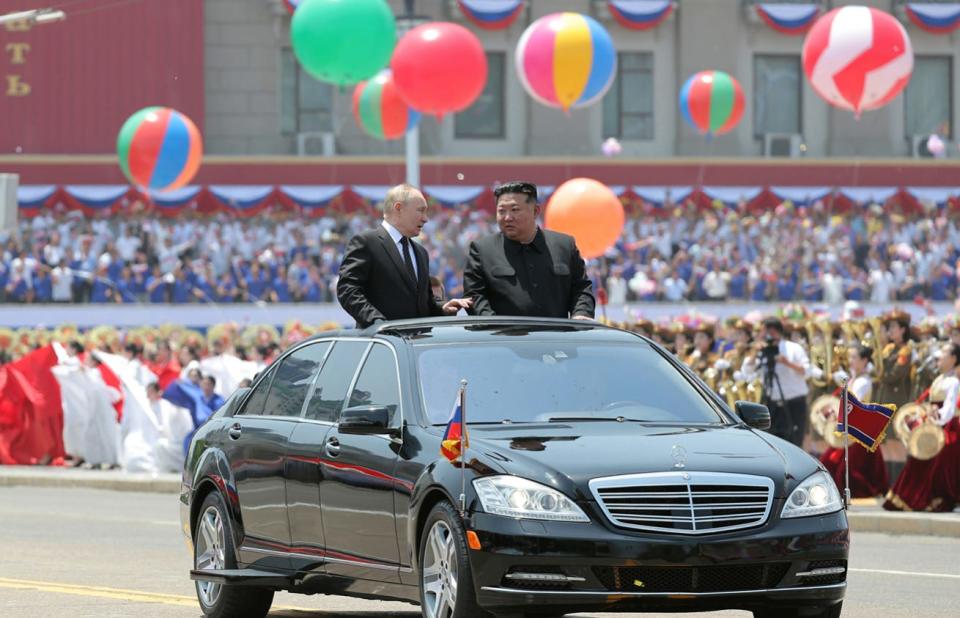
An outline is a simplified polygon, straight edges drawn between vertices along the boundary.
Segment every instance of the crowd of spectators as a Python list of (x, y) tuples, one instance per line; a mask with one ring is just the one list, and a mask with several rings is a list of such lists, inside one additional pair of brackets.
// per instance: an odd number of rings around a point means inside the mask
[[(760, 215), (721, 211), (673, 210), (667, 218), (651, 212), (629, 215), (620, 241), (603, 258), (589, 262), (589, 272), (615, 306), (634, 301), (802, 301), (840, 304), (847, 300), (873, 301), (954, 300), (957, 294), (957, 263), (960, 258), (960, 226), (956, 217), (944, 211), (908, 217), (870, 206), (841, 214), (784, 206)], [(349, 237), (358, 231), (378, 224), (374, 213), (337, 214), (307, 219), (282, 213), (247, 219), (191, 215), (176, 219), (125, 215), (93, 220), (74, 212), (43, 215), (20, 222), (18, 229), (0, 233), (0, 303), (141, 303), (334, 302), (338, 265)], [(430, 252), (432, 272), (441, 280), (450, 298), (462, 291), (462, 268), (470, 241), (497, 228), (491, 215), (473, 209), (435, 209), (420, 240)]]

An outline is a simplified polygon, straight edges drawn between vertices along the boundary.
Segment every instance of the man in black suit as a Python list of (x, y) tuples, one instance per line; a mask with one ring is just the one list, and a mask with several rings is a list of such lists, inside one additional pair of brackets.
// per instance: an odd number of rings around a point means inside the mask
[(541, 209), (537, 202), (537, 187), (530, 182), (511, 182), (496, 188), (498, 233), (480, 238), (471, 243), (467, 264), (464, 273), (464, 296), (474, 301), (472, 313), (479, 315), (500, 315), (590, 319), (594, 318), (595, 304), (591, 282), (586, 276), (584, 264), (572, 236), (540, 228), (536, 221)]
[(342, 306), (357, 322), (357, 328), (364, 328), (380, 321), (456, 314), (461, 308), (469, 309), (471, 302), (456, 298), (441, 305), (432, 297), (427, 250), (411, 239), (419, 234), (427, 219), (427, 204), (421, 192), (412, 186), (403, 184), (389, 189), (384, 204), (384, 218), (381, 225), (358, 234), (350, 240), (340, 267), (337, 288), (337, 297)]

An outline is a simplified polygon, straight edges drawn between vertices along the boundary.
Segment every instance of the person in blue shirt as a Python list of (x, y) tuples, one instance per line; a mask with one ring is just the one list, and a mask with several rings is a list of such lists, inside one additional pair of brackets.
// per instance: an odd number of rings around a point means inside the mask
[(269, 295), (271, 302), (278, 303), (287, 303), (292, 302), (292, 296), (288, 279), (287, 267), (282, 263), (277, 266), (277, 272), (273, 280)]
[(193, 286), (188, 279), (186, 273), (179, 264), (175, 269), (173, 275), (171, 302), (175, 304), (183, 304), (191, 302), (193, 298)]
[(258, 261), (254, 260), (250, 266), (249, 273), (245, 276), (246, 286), (247, 300), (254, 302), (260, 300), (267, 300), (267, 294), (270, 284), (270, 278)]
[(215, 392), (216, 380), (214, 376), (210, 375), (206, 375), (202, 377), (200, 384), (203, 394), (203, 403), (207, 405), (212, 412), (216, 412), (225, 402), (224, 398)]
[(98, 267), (93, 274), (93, 278), (91, 284), (91, 291), (90, 302), (95, 303), (102, 303), (113, 302), (114, 298), (114, 283), (108, 278), (107, 267), (104, 265)]
[(230, 303), (235, 302), (237, 294), (237, 287), (233, 277), (229, 272), (225, 272), (220, 275), (216, 285), (216, 299), (221, 303)]
[(796, 280), (786, 269), (777, 280), (777, 293), (779, 301), (789, 301), (794, 299), (796, 288)]
[(323, 280), (320, 276), (319, 270), (315, 265), (311, 265), (309, 269), (309, 274), (307, 282), (303, 289), (303, 302), (321, 302), (323, 299), (323, 294), (324, 284)]
[(169, 277), (162, 274), (159, 265), (154, 265), (151, 275), (146, 279), (146, 292), (151, 303), (168, 303), (168, 291)]
[(194, 272), (192, 279), (193, 288), (192, 292), (197, 301), (201, 303), (217, 303), (217, 293), (215, 287), (217, 283), (213, 270), (212, 264), (207, 262), (199, 272)]
[(52, 302), (52, 279), (50, 273), (50, 268), (44, 265), (39, 267), (38, 273), (33, 277), (34, 297), (34, 302), (41, 303), (47, 303)]
[(121, 271), (116, 283), (116, 291), (115, 300), (119, 303), (133, 303), (137, 302), (136, 294), (133, 289), (134, 283), (134, 276), (130, 267), (126, 264)]
[(746, 265), (741, 265), (735, 267), (728, 285), (728, 298), (732, 300), (747, 300), (747, 294), (748, 274)]

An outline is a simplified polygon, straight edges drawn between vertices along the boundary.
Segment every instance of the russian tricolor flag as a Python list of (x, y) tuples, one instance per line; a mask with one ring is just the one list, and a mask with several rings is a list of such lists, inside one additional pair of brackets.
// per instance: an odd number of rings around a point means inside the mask
[(797, 35), (802, 34), (810, 28), (820, 14), (821, 10), (820, 5), (816, 3), (791, 4), (769, 3), (756, 3), (755, 9), (760, 18), (770, 27), (779, 32), (790, 35)]
[(491, 30), (499, 30), (509, 28), (524, 10), (524, 0), (458, 0), (458, 5), (463, 15), (472, 23), (480, 28)]

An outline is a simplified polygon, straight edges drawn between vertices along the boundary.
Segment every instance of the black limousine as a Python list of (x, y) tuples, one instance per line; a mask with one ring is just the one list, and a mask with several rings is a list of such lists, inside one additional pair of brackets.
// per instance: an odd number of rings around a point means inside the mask
[[(839, 616), (845, 591), (849, 540), (847, 519), (837, 487), (814, 458), (768, 433), (769, 413), (764, 406), (741, 402), (733, 412), (671, 354), (639, 335), (583, 321), (512, 318), (438, 318), (381, 323), (364, 330), (322, 334), (288, 349), (246, 389), (241, 389), (197, 432), (189, 448), (180, 499), (182, 527), (194, 557), (193, 581), (205, 616), (266, 616), (276, 590), (417, 602), (427, 618), (560, 615), (581, 611), (690, 611), (740, 608), (761, 616)], [(441, 442), (462, 381), (466, 380), (465, 413), (469, 441), (462, 466), (441, 456)]]

